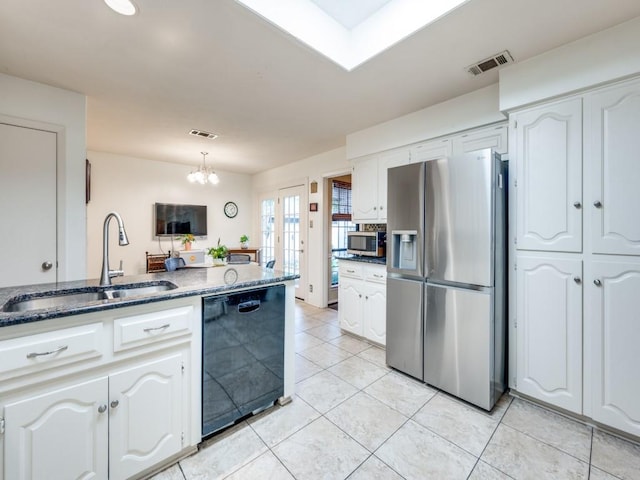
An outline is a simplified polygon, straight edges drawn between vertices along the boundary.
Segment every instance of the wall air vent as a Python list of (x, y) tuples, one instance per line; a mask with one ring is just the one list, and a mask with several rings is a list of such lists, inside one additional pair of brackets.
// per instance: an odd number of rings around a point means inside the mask
[(466, 70), (471, 74), (475, 76), (497, 67), (510, 63), (514, 62), (513, 58), (509, 52), (506, 50), (476, 63), (467, 67)]
[(188, 134), (204, 138), (213, 139), (217, 138), (219, 136), (216, 134), (207, 132), (199, 130), (193, 129)]

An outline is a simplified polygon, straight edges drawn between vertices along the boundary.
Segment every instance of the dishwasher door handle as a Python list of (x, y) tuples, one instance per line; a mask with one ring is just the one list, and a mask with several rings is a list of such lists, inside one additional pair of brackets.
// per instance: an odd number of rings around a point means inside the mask
[(249, 313), (257, 311), (260, 307), (260, 300), (250, 300), (250, 301), (239, 303), (237, 307), (239, 313)]

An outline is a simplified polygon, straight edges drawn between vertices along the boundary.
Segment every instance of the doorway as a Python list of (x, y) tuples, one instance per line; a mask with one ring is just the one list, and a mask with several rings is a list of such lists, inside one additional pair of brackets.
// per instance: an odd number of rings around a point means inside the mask
[(338, 260), (336, 256), (347, 254), (347, 232), (355, 230), (355, 225), (352, 221), (352, 207), (351, 174), (326, 178), (327, 203), (327, 210), (328, 214), (327, 223), (328, 244), (330, 251), (328, 257), (328, 307), (338, 310), (338, 293), (339, 279)]

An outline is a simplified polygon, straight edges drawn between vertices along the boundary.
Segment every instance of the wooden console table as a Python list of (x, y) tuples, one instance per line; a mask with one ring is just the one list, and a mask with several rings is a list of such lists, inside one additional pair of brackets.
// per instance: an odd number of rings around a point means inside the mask
[(228, 248), (228, 253), (233, 254), (248, 254), (253, 255), (253, 261), (259, 264), (261, 264), (260, 252), (260, 248), (256, 249), (249, 248), (245, 249), (237, 248), (230, 248), (229, 250)]

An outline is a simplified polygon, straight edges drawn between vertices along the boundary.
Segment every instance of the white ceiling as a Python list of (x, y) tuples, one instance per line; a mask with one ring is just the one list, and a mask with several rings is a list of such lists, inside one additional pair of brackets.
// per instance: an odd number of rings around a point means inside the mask
[[(463, 70), (467, 65), (508, 48), (517, 62), (640, 15), (639, 0), (472, 0), (352, 71), (346, 71), (232, 0), (135, 0), (140, 12), (132, 17), (119, 16), (106, 7), (102, 0), (1, 0), (0, 5), (0, 72), (87, 94), (87, 149), (149, 159), (197, 165), (201, 160), (200, 150), (210, 152), (207, 162), (219, 170), (254, 173), (345, 145), (345, 135), (497, 82), (497, 71), (473, 78)], [(192, 128), (218, 133), (218, 140), (205, 140), (187, 135)]]

